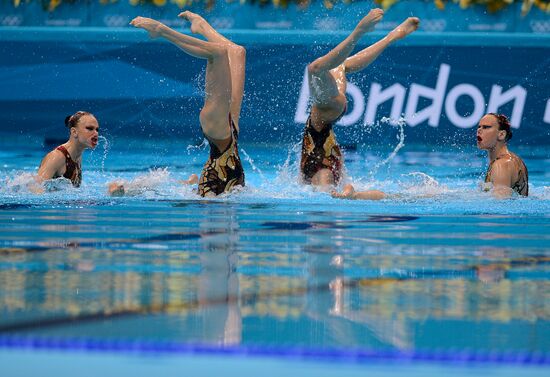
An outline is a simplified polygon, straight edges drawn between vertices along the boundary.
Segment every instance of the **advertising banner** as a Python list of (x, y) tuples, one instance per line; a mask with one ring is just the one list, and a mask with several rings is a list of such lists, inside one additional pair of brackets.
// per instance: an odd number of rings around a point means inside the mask
[[(168, 43), (148, 40), (145, 34), (133, 32), (125, 37), (115, 34), (63, 37), (42, 35), (41, 40), (17, 37), (0, 40), (0, 127), (3, 132), (30, 133), (46, 137), (52, 134), (64, 136), (63, 118), (77, 110), (87, 110), (96, 114), (104, 130), (110, 133), (140, 137), (164, 137), (201, 138), (198, 117), (204, 98), (205, 61), (191, 57)], [(468, 39), (460, 40), (425, 36), (391, 46), (367, 69), (349, 76), (347, 91), (349, 103), (347, 112), (336, 127), (339, 139), (346, 144), (358, 143), (368, 128), (387, 118), (390, 124), (405, 120), (408, 141), (427, 143), (470, 143), (479, 119), (485, 112), (500, 112), (509, 115), (515, 130), (514, 140), (533, 144), (550, 143), (550, 47), (527, 41), (507, 41), (508, 46), (490, 41), (475, 46)], [(259, 33), (255, 36), (231, 36), (247, 48), (245, 95), (241, 119), (242, 139), (254, 142), (277, 142), (299, 138), (308, 115), (307, 64), (331, 49), (333, 36), (302, 36)], [(376, 34), (363, 40), (358, 50), (375, 41), (381, 34)]]

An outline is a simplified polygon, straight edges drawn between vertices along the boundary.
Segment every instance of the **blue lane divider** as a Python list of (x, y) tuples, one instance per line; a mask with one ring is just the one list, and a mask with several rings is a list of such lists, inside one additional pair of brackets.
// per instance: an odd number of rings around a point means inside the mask
[(550, 354), (536, 351), (518, 350), (509, 350), (503, 351), (495, 350), (449, 349), (419, 350), (407, 351), (396, 350), (350, 349), (331, 348), (327, 349), (296, 347), (284, 347), (245, 345), (224, 347), (204, 344), (197, 344), (167, 341), (126, 340), (114, 339), (43, 337), (37, 337), (16, 335), (0, 336), (0, 348), (15, 349), (57, 350), (68, 351), (90, 351), (114, 353), (136, 353), (149, 354), (153, 353), (168, 354), (236, 355), (259, 357), (298, 358), (340, 362), (350, 362), (363, 363), (381, 361), (387, 361), (407, 363), (412, 362), (433, 362), (456, 363), (550, 365)]

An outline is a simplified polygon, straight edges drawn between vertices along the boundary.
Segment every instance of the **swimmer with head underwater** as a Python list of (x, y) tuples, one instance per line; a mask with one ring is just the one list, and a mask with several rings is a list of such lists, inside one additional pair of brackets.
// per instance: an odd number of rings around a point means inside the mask
[[(130, 22), (132, 26), (143, 29), (148, 32), (151, 38), (163, 38), (175, 45), (189, 55), (206, 61), (205, 101), (199, 117), (201, 129), (210, 146), (210, 155), (198, 179), (198, 195), (205, 197), (213, 197), (245, 185), (245, 177), (237, 146), (239, 131), (239, 122), (244, 90), (246, 52), (244, 48), (234, 43), (219, 33), (202, 16), (186, 11), (179, 14), (180, 17), (190, 22), (190, 29), (192, 33), (201, 35), (205, 40), (180, 33), (155, 20), (144, 17), (137, 17)], [(109, 186), (110, 195), (124, 195), (124, 185), (115, 183)], [(191, 175), (188, 180), (181, 182), (188, 184), (197, 183), (197, 175)]]
[[(328, 53), (309, 64), (307, 68), (310, 93), (312, 101), (311, 111), (304, 130), (300, 168), (303, 182), (314, 186), (323, 191), (332, 191), (343, 177), (343, 157), (333, 131), (333, 125), (345, 114), (347, 107), (346, 91), (347, 79), (346, 74), (363, 71), (390, 45), (414, 32), (419, 26), (419, 19), (415, 17), (408, 18), (383, 38), (372, 45), (350, 56), (352, 52), (362, 37), (367, 33), (373, 31), (376, 25), (383, 17), (384, 13), (383, 9), (372, 9), (357, 25), (350, 35)], [(334, 196), (346, 198), (381, 199), (384, 194), (377, 191), (366, 195), (355, 193), (352, 186), (347, 187), (344, 192)]]
[(67, 142), (57, 147), (46, 155), (41, 162), (36, 178), (37, 186), (33, 186), (31, 190), (37, 193), (41, 193), (45, 191), (41, 183), (48, 180), (63, 177), (69, 180), (74, 187), (79, 187), (82, 180), (82, 170), (81, 165), (82, 159), (82, 155), (85, 149), (93, 149), (98, 145), (99, 131), (99, 127), (98, 122), (94, 115), (86, 111), (78, 111), (72, 115), (66, 117), (65, 121), (65, 125), (69, 130), (69, 138)]
[(497, 198), (510, 198), (514, 193), (521, 196), (527, 197), (529, 191), (527, 167), (521, 158), (508, 150), (507, 144), (512, 137), (512, 133), (510, 121), (505, 115), (493, 113), (490, 113), (483, 116), (479, 122), (477, 130), (477, 148), (488, 151), (489, 166), (485, 178), (483, 190), (490, 191)]

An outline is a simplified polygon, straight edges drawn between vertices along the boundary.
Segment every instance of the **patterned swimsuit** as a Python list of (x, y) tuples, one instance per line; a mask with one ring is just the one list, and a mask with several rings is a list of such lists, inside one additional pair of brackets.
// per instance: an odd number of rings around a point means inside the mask
[[(81, 165), (74, 161), (65, 147), (61, 145), (55, 149), (62, 152), (66, 160), (65, 164), (66, 166), (66, 170), (62, 177), (69, 179), (72, 183), (74, 187), (79, 187), (81, 183), (82, 179), (82, 174)], [(58, 178), (57, 176), (53, 178)]]
[(489, 183), (492, 182), (492, 170), (494, 162), (502, 158), (506, 157), (513, 161), (517, 169), (518, 173), (516, 182), (511, 186), (512, 190), (516, 192), (522, 196), (528, 196), (528, 172), (527, 168), (522, 159), (518, 156), (512, 153), (508, 153), (498, 157), (490, 163), (485, 179), (485, 183)]
[(231, 114), (229, 114), (229, 123), (231, 131), (231, 142), (224, 151), (220, 151), (216, 145), (212, 141), (208, 139), (210, 146), (210, 156), (203, 168), (198, 186), (198, 193), (202, 196), (216, 196), (224, 192), (230, 191), (236, 186), (245, 186), (245, 180), (244, 172), (238, 152), (237, 142), (238, 138), (238, 132), (231, 118)]
[(311, 117), (307, 120), (304, 132), (302, 146), (301, 161), (300, 166), (303, 179), (306, 183), (310, 184), (313, 177), (320, 169), (328, 169), (332, 172), (335, 183), (338, 183), (342, 177), (343, 158), (340, 147), (337, 142), (333, 130), (333, 126), (338, 120), (338, 119), (324, 127), (321, 131), (316, 131), (311, 122)]

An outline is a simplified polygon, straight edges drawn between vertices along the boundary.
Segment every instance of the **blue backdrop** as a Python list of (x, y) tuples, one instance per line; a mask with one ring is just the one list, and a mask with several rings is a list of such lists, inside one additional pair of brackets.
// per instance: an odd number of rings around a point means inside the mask
[[(198, 116), (203, 100), (205, 62), (188, 56), (169, 43), (148, 40), (146, 34), (138, 30), (100, 31), (93, 29), (12, 28), (0, 31), (0, 127), (5, 132), (62, 138), (67, 135), (62, 122), (65, 116), (79, 109), (88, 110), (96, 114), (103, 130), (109, 134), (156, 137), (200, 138)], [(516, 131), (513, 140), (531, 144), (550, 143), (550, 36), (536, 36), (465, 34), (424, 34), (415, 35), (391, 47), (365, 71), (351, 76), (348, 91), (350, 105), (337, 130), (341, 143), (352, 144), (368, 140), (368, 125), (385, 117), (397, 118), (403, 114), (407, 120), (407, 140), (432, 143), (471, 143), (479, 117), (488, 110), (510, 114)], [(247, 48), (247, 78), (241, 124), (242, 140), (260, 142), (298, 140), (307, 114), (307, 94), (304, 75), (306, 65), (344, 37), (344, 33), (232, 31), (227, 35)], [(362, 48), (383, 35), (375, 34), (363, 40)]]

